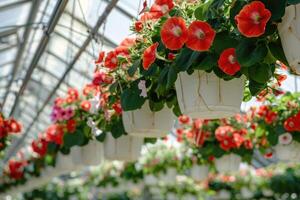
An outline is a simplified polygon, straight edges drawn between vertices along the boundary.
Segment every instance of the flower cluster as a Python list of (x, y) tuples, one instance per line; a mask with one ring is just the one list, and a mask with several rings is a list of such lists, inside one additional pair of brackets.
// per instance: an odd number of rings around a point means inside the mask
[(255, 138), (253, 130), (251, 129), (248, 117), (245, 115), (237, 115), (234, 117), (226, 119), (212, 120), (204, 120), (198, 119), (192, 120), (186, 116), (180, 116), (178, 120), (181, 126), (177, 130), (177, 141), (181, 141), (185, 138), (188, 143), (193, 143), (198, 150), (198, 153), (208, 160), (211, 160), (211, 156), (218, 157), (227, 153), (232, 152), (239, 154), (249, 154), (250, 156), (255, 144)]

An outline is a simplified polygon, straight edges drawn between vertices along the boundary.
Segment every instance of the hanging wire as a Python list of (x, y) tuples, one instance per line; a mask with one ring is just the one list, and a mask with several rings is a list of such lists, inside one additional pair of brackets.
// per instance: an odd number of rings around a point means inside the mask
[[(80, 0), (78, 0), (79, 6), (80, 11), (82, 15), (84, 21), (87, 26), (88, 28), (89, 26), (89, 24), (88, 23), (82, 7)], [(95, 56), (95, 49), (93, 41), (94, 43), (94, 39), (91, 41), (92, 49), (93, 53), (92, 51), (94, 58)], [(94, 36), (93, 36), (94, 38), (96, 37)], [(90, 31), (89, 29), (88, 31)]]
[[(73, 46), (74, 48), (73, 41), (73, 35), (74, 19), (76, 4), (75, 0), (74, 2), (73, 0), (72, 9), (71, 16), (72, 16), (70, 21), (69, 34), (70, 42), (68, 42), (67, 52), (66, 52), (67, 54), (66, 59), (67, 63), (71, 62), (73, 51)], [(70, 78), (70, 73), (66, 78), (66, 82), (69, 82)]]

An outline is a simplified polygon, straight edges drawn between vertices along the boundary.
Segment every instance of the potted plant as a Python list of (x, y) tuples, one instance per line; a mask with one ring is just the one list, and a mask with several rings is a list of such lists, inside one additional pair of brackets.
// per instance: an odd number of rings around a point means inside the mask
[(264, 143), (264, 147), (260, 150), (265, 153), (265, 150), (272, 147), (275, 151), (275, 154), (280, 161), (298, 162), (300, 158), (299, 156), (300, 142), (299, 134), (300, 130), (300, 111), (299, 107), (300, 103), (299, 99), (300, 95), (299, 93), (285, 93), (281, 98), (277, 99), (273, 96), (267, 97), (265, 104), (256, 109), (253, 109), (253, 125), (255, 128), (255, 133), (260, 140)]
[(238, 170), (240, 163), (242, 160), (250, 162), (252, 157), (255, 136), (253, 131), (248, 127), (247, 120), (246, 116), (241, 115), (237, 115), (234, 117), (226, 119), (214, 120), (203, 120), (199, 119), (189, 122), (186, 120), (186, 116), (182, 116), (178, 119), (182, 126), (177, 131), (177, 137), (182, 137), (184, 134), (188, 138), (191, 144), (194, 145), (195, 151), (195, 155), (201, 155), (201, 159), (205, 159), (207, 163), (213, 161), (217, 170), (222, 173)]
[(111, 134), (107, 134), (104, 143), (104, 158), (108, 160), (115, 160), (130, 161), (134, 161), (138, 159), (140, 155), (141, 149), (142, 146), (144, 142), (144, 138), (138, 138), (130, 136), (123, 136), (119, 138), (115, 139)]
[[(260, 1), (250, 2), (242, 1), (225, 4), (221, 0), (198, 2), (174, 2), (170, 0), (163, 3), (157, 0), (146, 12), (146, 5), (139, 20), (135, 22), (134, 30), (137, 38), (134, 44), (129, 47), (129, 56), (124, 54), (117, 60), (122, 44), (114, 52), (116, 62), (127, 70), (126, 74), (133, 78), (132, 82), (125, 79), (126, 84), (122, 85), (121, 98), (121, 104), (124, 110), (128, 111), (140, 109), (148, 99), (153, 111), (161, 110), (164, 104), (174, 108), (175, 114), (179, 115), (178, 104), (183, 113), (193, 117), (212, 118), (218, 118), (228, 116), (238, 112), (242, 99), (242, 95), (245, 85), (248, 93), (255, 96), (261, 91), (267, 88), (269, 83), (274, 79), (276, 60), (284, 59), (281, 47), (276, 44), (279, 40), (274, 22), (280, 21), (273, 6)], [(247, 13), (257, 13), (257, 18), (253, 19)], [(174, 87), (178, 93), (174, 95)]]

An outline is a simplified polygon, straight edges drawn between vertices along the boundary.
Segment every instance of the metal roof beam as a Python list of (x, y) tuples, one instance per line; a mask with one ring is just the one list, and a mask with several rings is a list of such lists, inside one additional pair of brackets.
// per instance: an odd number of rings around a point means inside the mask
[(68, 0), (58, 0), (58, 1), (55, 8), (51, 18), (48, 24), (47, 28), (44, 32), (44, 34), (39, 45), (29, 66), (23, 82), (17, 95), (14, 103), (10, 113), (10, 116), (12, 116), (17, 106), (19, 99), (22, 95), (29, 81), (31, 76), (39, 61), (49, 42), (50, 38), (50, 36), (54, 30), (54, 29), (63, 13), (65, 9), (68, 2)]
[[(31, 76), (39, 61), (49, 41), (51, 35), (53, 31), (64, 11), (68, 2), (68, 0), (58, 0), (55, 8), (49, 21), (47, 28), (44, 32), (44, 34), (37, 49), (29, 67), (25, 76), (25, 78), (19, 91), (15, 99), (14, 104), (11, 111), (10, 116), (14, 113), (20, 97), (23, 93), (29, 81)], [(26, 138), (27, 134), (23, 134), (21, 138), (15, 142), (14, 142), (3, 160), (4, 164), (5, 163), (10, 159), (10, 157), (14, 155), (19, 148), (25, 138)]]
[(74, 58), (71, 62), (61, 78), (52, 91), (49, 95), (44, 103), (37, 113), (35, 117), (25, 131), (25, 132), (22, 136), (12, 148), (11, 151), (9, 151), (4, 160), (5, 164), (8, 161), (11, 156), (15, 154), (29, 133), (32, 127), (38, 119), (40, 115), (51, 100), (55, 94), (58, 89), (61, 85), (68, 74), (73, 68), (75, 64), (76, 64), (80, 57), (86, 49), (91, 41), (93, 40), (93, 36), (98, 32), (98, 30), (105, 21), (108, 16), (119, 0), (112, 0), (107, 6), (100, 17), (99, 17), (97, 22), (95, 26), (91, 31), (88, 36), (79, 50), (76, 54)]
[[(102, 38), (104, 39), (104, 43), (105, 42), (109, 45), (114, 48), (118, 46), (117, 44), (110, 39), (103, 35), (98, 33), (98, 30), (95, 34), (96, 37), (98, 38)], [(80, 25), (84, 26), (89, 30), (90, 30), (93, 28), (91, 27), (82, 20), (72, 15), (70, 12), (66, 11), (65, 13), (69, 16), (77, 21)]]
[(0, 7), (0, 11), (1, 11), (13, 8), (29, 2), (33, 0), (20, 0), (22, 1), (13, 2), (15, 3), (7, 4), (5, 5)]

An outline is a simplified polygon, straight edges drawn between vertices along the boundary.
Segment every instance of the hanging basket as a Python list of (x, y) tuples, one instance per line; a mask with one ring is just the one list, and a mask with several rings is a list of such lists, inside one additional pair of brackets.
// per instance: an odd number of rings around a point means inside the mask
[(65, 155), (58, 153), (56, 160), (55, 170), (57, 170), (57, 173), (63, 174), (68, 173), (75, 170), (76, 168), (74, 164), (73, 163), (71, 155)]
[(243, 97), (244, 85), (244, 78), (234, 79), (229, 81), (225, 81), (219, 78), (213, 73), (208, 73), (199, 71), (195, 71), (192, 75), (188, 75), (187, 73), (183, 72), (179, 73), (176, 83), (177, 99), (182, 113), (187, 115), (193, 118), (212, 119), (229, 117), (235, 114), (240, 112), (240, 108), (242, 101)]
[(231, 154), (225, 155), (220, 158), (217, 158), (215, 161), (215, 166), (218, 172), (222, 173), (226, 173), (235, 171), (239, 170), (240, 162), (241, 164), (241, 157), (232, 153)]
[(90, 141), (87, 145), (80, 147), (73, 147), (71, 150), (71, 154), (73, 163), (77, 166), (93, 166), (98, 165), (102, 162), (103, 158), (103, 152), (104, 152), (103, 148), (103, 144), (97, 141)]
[(287, 6), (284, 17), (282, 18), (282, 22), (278, 25), (278, 29), (281, 40), (282, 46), (286, 57), (289, 64), (296, 73), (300, 73), (300, 53), (299, 55), (300, 49), (300, 4), (295, 5)]
[(174, 124), (174, 116), (172, 112), (169, 108), (165, 107), (160, 111), (156, 112), (152, 112), (149, 107), (147, 100), (141, 109), (136, 110), (132, 111), (124, 112), (122, 117), (124, 126), (126, 131), (129, 135), (139, 137), (160, 138), (166, 136), (171, 130)]
[(173, 167), (171, 167), (167, 169), (166, 173), (163, 173), (159, 176), (160, 180), (161, 181), (165, 183), (166, 184), (172, 184), (176, 183), (177, 171), (177, 169)]
[(113, 138), (113, 136), (109, 133), (106, 138), (104, 142), (104, 158), (108, 160), (132, 161), (136, 161), (140, 155), (142, 144), (143, 146), (143, 138), (139, 138), (130, 136), (123, 136), (117, 139)]
[(145, 174), (144, 181), (146, 185), (151, 185), (149, 186), (153, 185), (156, 185), (158, 180), (156, 176), (155, 178), (155, 176), (151, 174), (147, 174), (146, 176)]
[(201, 181), (205, 180), (208, 176), (209, 171), (209, 167), (205, 165), (193, 165), (190, 171), (191, 178), (195, 180), (196, 181)]
[(287, 145), (278, 144), (274, 147), (275, 153), (279, 161), (286, 162), (297, 162), (297, 164), (300, 160), (300, 143), (295, 141), (291, 141), (293, 142)]

